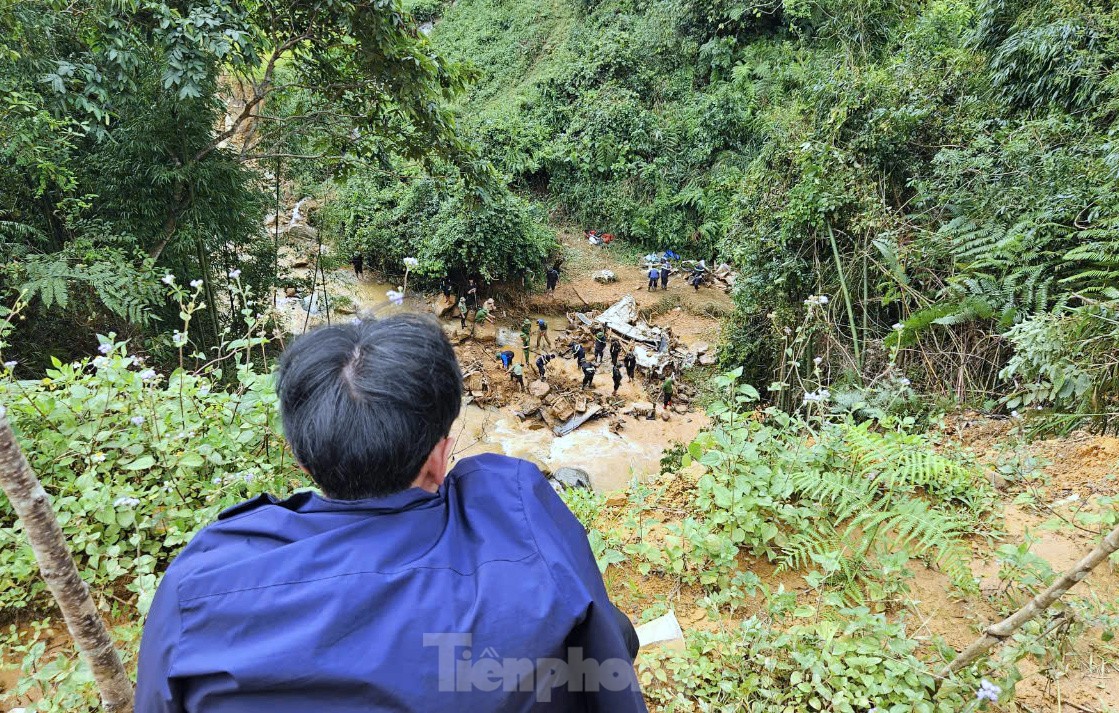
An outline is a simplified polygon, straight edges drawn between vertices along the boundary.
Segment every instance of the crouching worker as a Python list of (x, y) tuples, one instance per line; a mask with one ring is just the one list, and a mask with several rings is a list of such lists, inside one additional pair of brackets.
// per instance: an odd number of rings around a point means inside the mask
[(448, 472), (454, 445), (448, 434), (461, 406), (461, 372), (450, 344), (433, 318), (402, 315), (318, 329), (295, 341), (282, 357), (277, 382), (284, 431), (295, 458), (322, 492), (303, 491), (283, 501), (266, 494), (229, 509), (196, 535), (166, 571), (147, 618), (138, 664), (136, 713), (336, 713), (358, 711), (645, 711), (632, 666), (637, 644), (632, 624), (610, 603), (583, 528), (532, 463), (495, 455), (465, 458)]

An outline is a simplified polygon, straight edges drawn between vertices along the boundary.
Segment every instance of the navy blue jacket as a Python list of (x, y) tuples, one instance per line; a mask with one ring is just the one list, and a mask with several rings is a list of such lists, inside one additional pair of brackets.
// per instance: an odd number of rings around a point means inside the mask
[(620, 713), (646, 710), (634, 676), (625, 638), (633, 633), (610, 603), (584, 531), (536, 467), (527, 462), (492, 454), (461, 460), (436, 494), (415, 488), (382, 498), (342, 502), (304, 491), (282, 502), (266, 495), (230, 509), (194, 538), (167, 570), (149, 613), (140, 650), (136, 713), (324, 713), (370, 711), (598, 711)]

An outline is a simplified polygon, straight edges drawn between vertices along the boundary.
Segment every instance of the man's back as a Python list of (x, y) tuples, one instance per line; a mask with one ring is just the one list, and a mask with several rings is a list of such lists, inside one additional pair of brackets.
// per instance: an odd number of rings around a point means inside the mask
[[(632, 676), (625, 629), (608, 600), (582, 528), (535, 467), (524, 461), (488, 455), (461, 461), (436, 494), (415, 488), (379, 498), (343, 501), (303, 492), (279, 504), (262, 497), (226, 512), (218, 522), (202, 531), (169, 569), (149, 616), (141, 653), (137, 713), (172, 711), (298, 713), (344, 711), (486, 711), (565, 710), (639, 711), (645, 708)], [(581, 684), (560, 683), (556, 676), (579, 680)], [(581, 647), (575, 662), (568, 647)]]

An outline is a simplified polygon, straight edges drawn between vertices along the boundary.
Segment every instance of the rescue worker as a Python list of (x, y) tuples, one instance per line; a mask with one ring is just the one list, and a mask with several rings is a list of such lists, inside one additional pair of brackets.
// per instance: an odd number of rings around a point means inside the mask
[(558, 266), (554, 265), (546, 272), (547, 292), (554, 293), (555, 290), (558, 284), (559, 276), (559, 271)]
[(351, 259), (351, 263), (353, 266), (356, 278), (363, 278), (363, 257), (361, 253), (355, 253)]
[(604, 330), (601, 330), (595, 334), (594, 350), (595, 362), (597, 363), (601, 363), (606, 345), (606, 336)]
[(622, 372), (620, 366), (615, 362), (612, 368), (613, 386), (613, 393), (616, 397), (619, 388), (622, 382)]
[(546, 378), (546, 365), (557, 356), (554, 354), (541, 354), (536, 359), (535, 364), (539, 372), (541, 381)]
[(661, 266), (660, 273), (660, 284), (662, 290), (667, 290), (669, 280), (670, 272), (670, 268), (667, 263)]
[(661, 388), (663, 396), (663, 403), (665, 410), (668, 410), (671, 406), (674, 389), (674, 377), (670, 375), (665, 378)]
[(636, 357), (633, 350), (629, 350), (623, 360), (624, 365), (630, 381), (633, 381), (636, 367)]
[(609, 351), (612, 365), (617, 365), (619, 355), (621, 351), (621, 346), (617, 339), (611, 339)]
[(523, 364), (530, 364), (530, 338), (528, 333), (523, 332), (521, 333), (523, 353)]
[(518, 384), (520, 389), (522, 392), (526, 390), (523, 377), (524, 367), (523, 363), (515, 363), (510, 371), (511, 380)]
[(497, 358), (501, 361), (505, 370), (509, 369), (515, 357), (514, 351), (509, 350), (504, 350), (498, 354)]
[(583, 378), (582, 387), (585, 388), (589, 387), (593, 389), (593, 379), (596, 373), (596, 368), (594, 363), (590, 361), (585, 360), (580, 363), (580, 368), (583, 374)]
[(465, 296), (460, 296), (458, 302), (458, 309), (461, 322), (461, 327), (465, 329), (467, 322), (467, 302)]
[(576, 359), (578, 363), (582, 363), (586, 356), (585, 350), (581, 343), (577, 342), (572, 342), (572, 358)]
[(659, 270), (654, 266), (649, 268), (648, 275), (649, 280), (648, 289), (650, 292), (655, 291), (660, 277)]
[(548, 349), (552, 349), (552, 344), (548, 334), (548, 324), (544, 318), (537, 319), (538, 331), (536, 341), (536, 345), (537, 351), (541, 349), (542, 342)]
[(476, 310), (471, 330), (471, 338), (475, 335), (476, 328), (480, 322), (486, 322), (492, 319), (488, 311), (484, 307)]

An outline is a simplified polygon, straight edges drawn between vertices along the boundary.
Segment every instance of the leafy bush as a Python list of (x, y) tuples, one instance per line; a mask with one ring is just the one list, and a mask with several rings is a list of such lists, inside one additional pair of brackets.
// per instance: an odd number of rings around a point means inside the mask
[[(0, 396), (27, 457), (49, 494), (82, 576), (97, 593), (117, 592), (144, 612), (163, 568), (199, 528), (213, 521), (220, 510), (260, 491), (286, 492), (306, 483), (279, 434), (277, 401), (270, 374), (259, 372), (251, 357), (265, 344), (251, 311), (245, 317), (245, 336), (210, 356), (204, 367), (191, 371), (181, 367), (165, 377), (128, 352), (128, 344), (102, 337), (99, 357), (68, 363), (56, 361), (41, 380), (14, 380), (8, 367), (0, 378)], [(6, 498), (0, 497), (0, 539), (17, 544), (0, 549), (0, 610), (44, 605), (44, 588), (34, 557)], [(180, 292), (183, 314), (190, 316), (198, 307), (200, 286), (191, 293)], [(189, 337), (185, 331), (175, 333), (175, 347), (184, 348)]]
[(1007, 334), (1015, 352), (1000, 375), (1013, 384), (1005, 405), (1012, 409), (1050, 409), (1057, 414), (1041, 420), (1067, 428), (1073, 426), (1086, 416), (1101, 429), (1115, 425), (1115, 415), (1119, 408), (1119, 308), (1119, 302), (1109, 301), (1035, 316), (1012, 327)]
[[(918, 656), (918, 642), (906, 634), (906, 627), (861, 607), (835, 608), (796, 605), (792, 594), (765, 592), (770, 604), (768, 611), (742, 621), (738, 627), (719, 633), (695, 632), (685, 653), (653, 652), (649, 660), (643, 659), (639, 672), (650, 698), (664, 706), (665, 711), (692, 711), (696, 699), (715, 710), (770, 711), (815, 711), (899, 713), (976, 710), (974, 703), (979, 678), (972, 673), (939, 686), (934, 665)], [(657, 680), (674, 683), (670, 688), (658, 688)]]
[(337, 196), (322, 210), (322, 223), (344, 254), (363, 253), (369, 265), (392, 275), (400, 272), (405, 256), (420, 259), (419, 274), (437, 278), (447, 274), (461, 280), (468, 276), (480, 276), (487, 281), (531, 280), (542, 277), (544, 261), (555, 246), (555, 236), (546, 228), (539, 209), (502, 189), (495, 195), (472, 193), (462, 186), (441, 186), (432, 178), (416, 175), (407, 183), (379, 178), (375, 174), (359, 172), (337, 187)]

